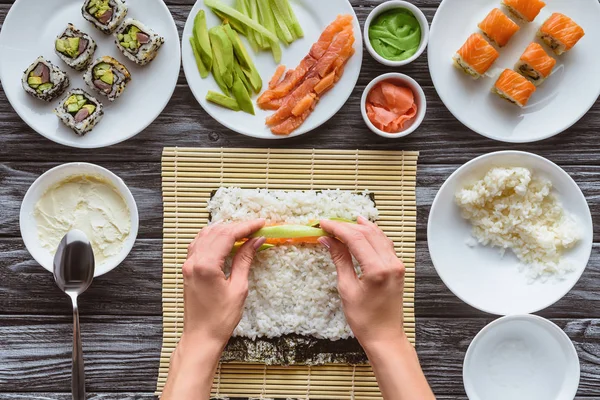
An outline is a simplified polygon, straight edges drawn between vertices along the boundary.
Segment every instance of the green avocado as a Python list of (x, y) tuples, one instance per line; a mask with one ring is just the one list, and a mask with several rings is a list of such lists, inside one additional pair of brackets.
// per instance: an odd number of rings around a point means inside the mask
[(233, 46), (223, 27), (221, 26), (217, 26), (209, 29), (209, 35), (212, 46), (214, 61), (213, 61), (217, 66), (216, 70), (220, 75), (221, 79), (229, 89), (233, 86), (234, 58)]
[(114, 82), (114, 74), (112, 70), (107, 70), (100, 76), (100, 80), (110, 85), (112, 85)]
[(61, 39), (57, 39), (55, 43), (55, 46), (56, 50), (62, 53), (65, 53), (67, 49), (67, 45), (68, 45), (65, 40)]
[(92, 104), (87, 104), (82, 107), (85, 108), (89, 111), (90, 116), (92, 114), (93, 114), (96, 108), (96, 106)]
[(77, 95), (72, 95), (65, 101), (65, 105), (69, 105), (77, 103)]
[(235, 99), (225, 95), (212, 91), (207, 92), (206, 100), (208, 101), (226, 108), (230, 109), (234, 111), (239, 111), (240, 107)]
[(201, 58), (201, 59), (207, 70), (211, 70), (212, 68), (213, 58), (211, 45), (208, 32), (206, 20), (206, 16), (204, 10), (200, 10), (196, 16), (194, 22), (193, 36), (194, 36), (197, 45), (197, 49)]
[(30, 76), (28, 79), (28, 83), (30, 86), (33, 85), (41, 85), (42, 83), (42, 77)]
[(72, 58), (77, 57), (79, 53), (79, 49), (80, 37), (69, 37), (64, 39), (56, 39), (55, 46), (56, 50)]
[(242, 81), (236, 73), (232, 87), (232, 92), (241, 110), (245, 112), (250, 114), (255, 115), (254, 107), (251, 98)]

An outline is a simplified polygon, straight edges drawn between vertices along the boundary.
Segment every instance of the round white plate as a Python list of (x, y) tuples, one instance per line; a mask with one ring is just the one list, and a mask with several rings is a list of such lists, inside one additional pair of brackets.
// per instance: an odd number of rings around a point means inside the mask
[(139, 222), (138, 209), (134, 198), (123, 180), (110, 171), (94, 164), (84, 163), (70, 163), (61, 165), (49, 170), (40, 176), (29, 188), (22, 202), (20, 212), (20, 229), (22, 237), (27, 249), (36, 261), (48, 271), (53, 272), (53, 265), (54, 255), (47, 249), (41, 246), (38, 238), (37, 225), (34, 215), (35, 206), (40, 198), (49, 188), (65, 179), (74, 175), (86, 174), (100, 176), (112, 183), (124, 199), (130, 211), (130, 233), (126, 240), (120, 253), (108, 259), (103, 263), (95, 267), (95, 277), (103, 275), (117, 267), (129, 254), (137, 237)]
[(577, 353), (570, 339), (558, 326), (549, 321), (535, 315), (521, 315), (501, 318), (489, 324), (475, 337), (467, 351), (463, 367), (463, 381), (469, 400), (572, 400), (576, 395), (580, 378), (580, 365)]
[[(98, 30), (81, 16), (82, 0), (17, 0), (10, 10), (0, 31), (0, 80), (9, 101), (21, 118), (33, 129), (50, 140), (68, 146), (82, 148), (95, 148), (109, 146), (131, 138), (149, 126), (160, 114), (170, 99), (176, 86), (180, 68), (180, 50), (178, 30), (168, 9), (162, 0), (127, 0), (128, 12), (127, 17), (138, 19), (165, 38), (165, 43), (161, 48), (157, 57), (148, 65), (140, 67), (126, 58), (117, 48), (112, 35), (106, 35)], [(62, 123), (53, 112), (60, 98), (48, 103), (36, 99), (25, 93), (21, 85), (23, 71), (41, 55), (66, 72), (71, 82), (70, 89), (79, 88), (86, 90), (105, 105), (105, 115), (95, 128), (81, 138)], [(68, 23), (72, 23), (79, 29), (89, 34), (96, 42), (98, 46), (93, 59), (106, 55), (115, 57), (129, 69), (132, 79), (122, 96), (111, 104), (107, 98), (91, 90), (83, 81), (83, 74), (67, 66), (54, 52), (54, 42), (57, 36), (63, 32)]]
[[(445, 284), (455, 295), (468, 304), (480, 310), (497, 315), (526, 314), (539, 311), (553, 304), (569, 292), (579, 279), (587, 264), (591, 253), (593, 237), (593, 228), (591, 214), (585, 198), (578, 186), (568, 174), (555, 164), (542, 157), (530, 153), (507, 151), (484, 155), (469, 162), (452, 174), (440, 189), (432, 205), (428, 223), (428, 244), (431, 257), (437, 272)], [(509, 249), (503, 257), (498, 248), (479, 245), (471, 247), (466, 243), (473, 238), (471, 223), (462, 218), (460, 209), (455, 202), (455, 192), (482, 178), (492, 167), (518, 166), (531, 169), (535, 175), (549, 179), (554, 186), (554, 191), (566, 211), (573, 215), (580, 228), (581, 240), (574, 248), (564, 254), (564, 259), (576, 268), (565, 276), (565, 280), (550, 279), (545, 282), (539, 279), (531, 283), (525, 272), (519, 271), (519, 260)]]
[[(316, 42), (323, 30), (341, 14), (350, 14), (354, 16), (355, 53), (348, 62), (342, 77), (335, 87), (322, 97), (313, 112), (301, 126), (288, 136), (273, 135), (265, 124), (265, 119), (274, 111), (263, 111), (255, 105), (255, 116), (242, 112), (234, 112), (206, 101), (205, 96), (209, 90), (221, 92), (211, 74), (206, 79), (202, 79), (199, 74), (189, 40), (192, 35), (194, 17), (200, 9), (205, 9), (207, 18), (207, 24), (209, 28), (222, 23), (205, 5), (203, 0), (198, 0), (192, 10), (185, 25), (182, 41), (182, 54), (183, 66), (187, 81), (195, 97), (205, 111), (220, 123), (230, 129), (248, 136), (265, 139), (278, 139), (295, 137), (315, 129), (333, 117), (345, 103), (353, 91), (360, 73), (363, 55), (362, 32), (354, 11), (348, 0), (326, 0), (326, 4), (321, 0), (305, 0), (289, 1), (305, 34), (304, 38), (299, 39), (286, 48), (282, 43), (282, 64), (291, 69), (295, 68), (308, 53), (312, 44)], [(255, 63), (263, 82), (263, 92), (278, 66), (269, 51), (253, 52), (245, 37), (241, 37)], [(231, 0), (224, 0), (227, 4), (232, 5)], [(253, 96), (254, 103), (258, 96)]]
[[(521, 29), (500, 52), (500, 56), (490, 70), (494, 76), (474, 80), (453, 66), (452, 57), (471, 34), (478, 31), (477, 25), (495, 7), (500, 7), (499, 0), (466, 1), (462, 0), (443, 0), (432, 22), (428, 51), (429, 67), (435, 88), (445, 105), (456, 118), (469, 128), (482, 135), (495, 140), (518, 143), (539, 141), (563, 132), (579, 120), (593, 105), (600, 94), (600, 76), (597, 72), (600, 65), (600, 54), (597, 50), (600, 37), (600, 5), (598, 0), (550, 0), (532, 24), (521, 24)], [(561, 56), (556, 56), (544, 45), (545, 50), (558, 60), (552, 75), (536, 91), (524, 109), (509, 103), (490, 92), (500, 72), (505, 68), (512, 69), (527, 46), (533, 41), (541, 43), (535, 34), (540, 26), (553, 12), (560, 12), (570, 17), (585, 29), (586, 34), (572, 50)]]

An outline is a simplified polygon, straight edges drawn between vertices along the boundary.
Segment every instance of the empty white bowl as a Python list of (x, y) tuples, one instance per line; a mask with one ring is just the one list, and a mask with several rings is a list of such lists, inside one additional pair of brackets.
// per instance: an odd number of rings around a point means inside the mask
[[(398, 73), (388, 73), (379, 76), (370, 82), (364, 90), (361, 100), (361, 112), (364, 120), (368, 127), (375, 133), (380, 136), (388, 138), (399, 138), (407, 136), (416, 130), (423, 121), (426, 114), (426, 98), (423, 90), (419, 84), (412, 78), (404, 74)], [(414, 95), (417, 108), (417, 115), (410, 121), (405, 124), (406, 129), (396, 133), (391, 133), (385, 132), (377, 128), (370, 120), (367, 114), (366, 107), (367, 96), (374, 86), (380, 82), (389, 80), (394, 83), (405, 86), (411, 89)]]
[(117, 267), (127, 256), (133, 247), (138, 233), (139, 219), (137, 205), (130, 191), (121, 178), (106, 169), (94, 164), (84, 163), (70, 163), (61, 165), (49, 170), (40, 176), (29, 188), (23, 200), (20, 211), (20, 228), (22, 237), (27, 249), (34, 259), (48, 271), (53, 272), (53, 266), (54, 254), (42, 246), (38, 238), (37, 223), (34, 216), (35, 205), (44, 193), (54, 185), (74, 175), (86, 175), (99, 176), (110, 182), (119, 192), (125, 201), (130, 211), (130, 232), (122, 247), (120, 253), (106, 260), (101, 264), (95, 267), (95, 277), (105, 274)]
[(568, 336), (558, 326), (543, 318), (533, 315), (519, 315), (501, 318), (489, 324), (474, 338), (467, 351), (463, 367), (463, 377), (465, 390), (470, 400), (572, 400), (576, 395), (580, 378), (580, 364), (576, 350)]
[[(423, 12), (417, 7), (407, 1), (395, 0), (389, 0), (374, 8), (367, 18), (364, 28), (364, 37), (365, 45), (368, 51), (375, 60), (384, 65), (393, 67), (397, 67), (406, 65), (417, 59), (423, 52), (427, 46), (429, 38), (429, 24)], [(371, 45), (369, 34), (369, 29), (373, 20), (382, 13), (394, 9), (398, 9), (399, 8), (406, 9), (412, 13), (420, 24), (421, 30), (421, 41), (417, 52), (411, 57), (405, 60), (399, 61), (395, 61), (389, 60), (378, 54)]]

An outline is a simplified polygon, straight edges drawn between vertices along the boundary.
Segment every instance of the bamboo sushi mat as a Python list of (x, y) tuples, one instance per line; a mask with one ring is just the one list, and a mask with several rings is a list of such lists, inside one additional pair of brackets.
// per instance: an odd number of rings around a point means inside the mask
[[(161, 394), (168, 374), (170, 357), (181, 335), (183, 327), (183, 281), (181, 267), (186, 258), (187, 246), (201, 228), (207, 224), (209, 216), (206, 207), (212, 191), (222, 186), (287, 190), (336, 189), (359, 191), (368, 190), (374, 193), (376, 204), (380, 214), (378, 224), (395, 243), (397, 253), (404, 261), (406, 268), (404, 303), (405, 329), (411, 342), (415, 344), (414, 294), (415, 290), (416, 180), (418, 152), (266, 149), (172, 148), (165, 148), (162, 157), (162, 184), (164, 207), (163, 287), (163, 343), (157, 387), (157, 395)], [(214, 381), (212, 393), (214, 398), (243, 397), (262, 399), (280, 398), (309, 399), (352, 399), (361, 400), (382, 399), (377, 383), (370, 367), (366, 365), (279, 366), (242, 363), (220, 363)]]

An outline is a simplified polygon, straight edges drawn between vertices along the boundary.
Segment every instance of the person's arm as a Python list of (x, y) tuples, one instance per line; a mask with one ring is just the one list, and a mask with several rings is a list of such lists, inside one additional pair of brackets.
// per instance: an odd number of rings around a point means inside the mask
[(248, 291), (248, 274), (257, 248), (264, 244), (264, 238), (252, 239), (242, 246), (233, 259), (231, 275), (227, 280), (223, 270), (225, 259), (230, 253), (236, 241), (247, 237), (265, 225), (263, 220), (234, 224), (215, 224), (202, 230), (188, 248), (188, 258), (183, 266), (184, 284), (184, 330), (179, 343), (172, 357), (168, 379), (162, 395), (162, 400), (186, 400), (209, 399), (214, 376), (222, 351), (242, 317), (243, 307)]
[[(338, 288), (347, 320), (355, 336), (363, 347), (372, 366), (384, 398), (388, 400), (427, 400), (435, 398), (423, 374), (416, 352), (405, 335), (403, 324), (403, 294), (405, 267), (396, 255), (392, 241), (374, 224), (363, 218), (359, 218), (358, 224), (352, 224), (325, 220), (321, 221), (321, 227), (340, 240), (329, 237), (320, 238), (320, 242), (329, 249), (338, 272)], [(360, 264), (362, 274), (359, 278), (355, 272), (352, 259), (352, 254)]]

